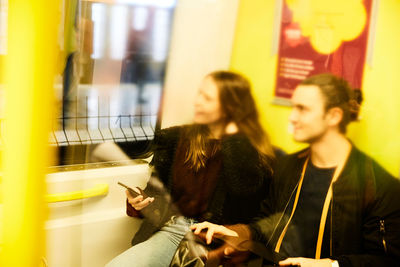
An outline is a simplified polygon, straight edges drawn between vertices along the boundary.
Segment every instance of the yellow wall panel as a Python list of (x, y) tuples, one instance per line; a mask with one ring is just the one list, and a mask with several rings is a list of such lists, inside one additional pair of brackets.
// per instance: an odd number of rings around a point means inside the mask
[[(396, 0), (379, 1), (372, 64), (365, 68), (363, 85), (364, 101), (362, 108), (360, 121), (350, 124), (348, 131), (349, 138), (362, 150), (373, 157), (395, 176), (399, 176), (400, 164), (400, 63), (400, 56), (398, 26), (400, 22), (400, 1)], [(273, 99), (275, 80), (277, 55), (271, 52), (274, 40), (276, 8), (276, 1), (252, 0), (250, 1), (241, 1), (240, 6), (231, 64), (231, 69), (243, 73), (252, 81), (254, 92), (261, 115), (262, 123), (269, 133), (274, 144), (282, 148), (288, 152), (292, 152), (304, 146), (293, 141), (288, 131), (288, 117), (290, 112), (289, 108), (271, 104)]]

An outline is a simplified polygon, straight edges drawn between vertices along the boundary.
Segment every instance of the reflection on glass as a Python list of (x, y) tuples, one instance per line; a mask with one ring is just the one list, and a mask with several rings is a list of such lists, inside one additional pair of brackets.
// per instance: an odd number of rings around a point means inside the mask
[(114, 2), (134, 5), (141, 6), (153, 6), (161, 8), (171, 8), (175, 6), (176, 2), (176, 0), (117, 0)]
[(134, 9), (134, 13), (132, 23), (133, 21), (132, 27), (137, 31), (141, 31), (145, 29), (146, 27), (149, 12), (147, 8), (143, 7), (138, 7)]
[(102, 57), (103, 57), (105, 49), (106, 42), (105, 41), (105, 31), (104, 31), (106, 24), (106, 5), (104, 4), (99, 3), (96, 3), (92, 4), (92, 18), (94, 26), (93, 41), (93, 51), (92, 58), (94, 59), (98, 59)]
[(110, 55), (112, 59), (118, 59), (118, 60), (122, 59), (125, 53), (127, 38), (128, 27), (129, 27), (127, 20), (128, 14), (128, 7), (118, 5), (111, 8), (110, 27), (110, 42), (111, 42), (110, 46), (111, 52), (110, 50)]
[[(79, 50), (69, 52), (64, 73), (64, 79), (62, 91), (63, 114), (55, 125), (55, 129), (51, 142), (60, 148), (61, 164), (82, 163), (87, 161), (85, 151), (98, 144), (108, 141), (114, 141), (123, 148), (128, 147), (128, 153), (138, 154), (137, 147), (146, 148), (145, 143), (149, 143), (153, 138), (156, 125), (168, 50), (174, 1), (130, 1), (118, 1), (114, 4), (106, 3), (96, 3), (89, 1), (80, 1), (75, 25), (77, 34), (67, 38), (77, 38)], [(76, 151), (83, 149), (83, 153), (77, 156)]]
[(168, 35), (169, 23), (169, 13), (165, 10), (157, 10), (155, 14), (154, 26), (153, 35), (153, 60), (161, 62), (166, 60), (167, 52)]

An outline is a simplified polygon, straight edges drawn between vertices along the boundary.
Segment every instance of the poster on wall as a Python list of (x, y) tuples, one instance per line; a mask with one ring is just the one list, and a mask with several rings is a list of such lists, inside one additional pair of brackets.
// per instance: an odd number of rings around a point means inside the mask
[(331, 1), (309, 0), (283, 0), (281, 13), (277, 67), (275, 89), (275, 104), (288, 104), (295, 87), (305, 78), (315, 74), (330, 72), (347, 80), (354, 89), (361, 91), (363, 72), (366, 56), (369, 26), (371, 18), (372, 0), (345, 0)]

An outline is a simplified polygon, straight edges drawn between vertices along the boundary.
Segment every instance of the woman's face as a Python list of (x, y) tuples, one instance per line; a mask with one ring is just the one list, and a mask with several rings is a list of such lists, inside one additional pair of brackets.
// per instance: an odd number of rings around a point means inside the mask
[(199, 124), (205, 124), (209, 125), (218, 123), (222, 121), (222, 112), (220, 103), (219, 92), (217, 86), (211, 77), (206, 77), (202, 82), (195, 100), (195, 106), (194, 123)]

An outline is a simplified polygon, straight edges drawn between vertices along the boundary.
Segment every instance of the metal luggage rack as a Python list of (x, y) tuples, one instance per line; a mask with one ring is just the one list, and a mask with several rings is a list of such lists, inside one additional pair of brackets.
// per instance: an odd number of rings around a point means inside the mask
[[(86, 145), (103, 143), (109, 141), (118, 143), (123, 142), (135, 142), (152, 140), (154, 137), (155, 126), (157, 115), (147, 114), (143, 114), (140, 109), (137, 115), (119, 115), (115, 116), (109, 115), (74, 116), (55, 118), (49, 140), (49, 145), (62, 147), (72, 145)], [(5, 119), (0, 117), (0, 148), (4, 145), (4, 141), (2, 134)], [(88, 113), (86, 106), (86, 114)]]
[[(120, 142), (130, 142), (152, 140), (154, 137), (155, 128), (151, 121), (155, 120), (156, 115), (120, 115), (116, 116), (86, 116), (66, 117), (55, 119), (64, 126), (67, 121), (74, 121), (75, 127), (62, 127), (58, 130), (54, 129), (51, 131), (49, 143), (56, 146), (81, 145), (85, 145), (103, 143), (107, 141)], [(97, 120), (97, 128), (90, 128), (88, 123), (92, 120)], [(83, 121), (87, 122), (78, 125), (78, 121)], [(116, 121), (113, 124), (112, 121)]]
[(103, 143), (107, 141), (112, 141), (116, 143), (121, 142), (131, 142), (152, 140), (154, 138), (155, 124), (157, 117), (156, 115), (146, 114), (143, 110), (143, 104), (138, 105), (137, 115), (111, 115), (110, 99), (107, 100), (107, 115), (102, 115), (100, 108), (100, 98), (97, 99), (97, 115), (89, 115), (89, 98), (85, 96), (84, 110), (81, 110), (78, 103), (78, 97), (75, 98), (75, 106), (73, 116), (65, 109), (61, 118), (56, 119), (51, 132), (49, 143), (56, 146), (86, 145)]
[[(152, 140), (154, 137), (155, 126), (151, 123), (142, 123), (144, 117), (150, 121), (156, 117), (155, 115), (120, 115), (118, 116), (99, 116), (64, 118), (55, 119), (60, 121), (73, 120), (84, 120), (88, 121), (92, 119), (103, 120), (107, 120), (109, 126), (105, 127), (98, 127), (95, 129), (90, 129), (89, 127), (81, 128), (77, 127), (73, 128), (64, 128), (57, 130), (53, 128), (51, 132), (49, 141), (50, 145), (57, 146), (80, 145), (99, 144), (107, 141), (120, 142), (126, 142), (145, 141)], [(3, 145), (2, 128), (4, 120), (0, 119), (0, 147)], [(112, 119), (116, 119), (118, 123), (114, 128), (111, 124)], [(133, 123), (138, 120), (141, 122), (139, 123)], [(124, 123), (125, 120), (128, 123)]]

